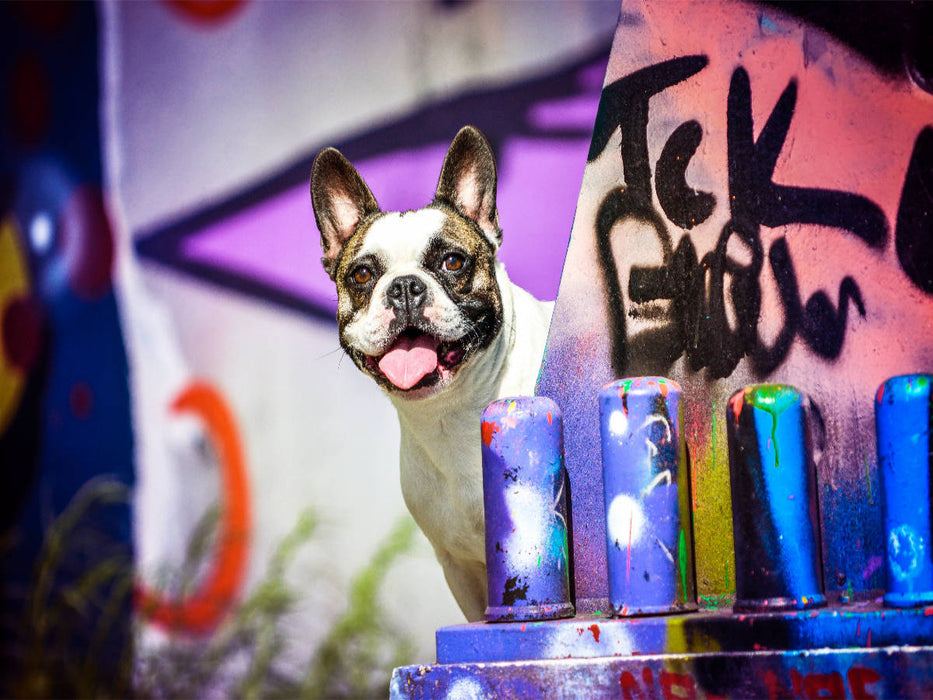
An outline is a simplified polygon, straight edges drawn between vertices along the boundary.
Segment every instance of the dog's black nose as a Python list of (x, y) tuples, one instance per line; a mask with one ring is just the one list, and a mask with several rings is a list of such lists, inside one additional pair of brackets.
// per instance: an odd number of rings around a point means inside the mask
[(406, 313), (410, 315), (423, 306), (426, 296), (426, 285), (422, 279), (414, 275), (406, 275), (396, 278), (389, 286), (386, 293), (389, 305), (397, 311)]

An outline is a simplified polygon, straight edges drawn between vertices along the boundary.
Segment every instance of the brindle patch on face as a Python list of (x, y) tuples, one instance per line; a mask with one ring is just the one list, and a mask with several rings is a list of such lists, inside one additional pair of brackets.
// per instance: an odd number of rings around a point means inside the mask
[[(345, 326), (359, 310), (368, 306), (375, 285), (379, 278), (385, 271), (385, 264), (376, 256), (358, 257), (365, 243), (366, 234), (375, 222), (385, 214), (379, 214), (360, 223), (355, 232), (347, 242), (338, 259), (335, 278), (338, 295), (338, 310), (337, 319), (340, 327)], [(365, 285), (354, 284), (350, 274), (361, 265), (368, 266), (372, 273), (372, 279)]]
[[(447, 214), (442, 230), (430, 242), (424, 256), (423, 267), (435, 277), (472, 326), (471, 337), (468, 344), (468, 354), (486, 347), (497, 334), (501, 326), (502, 312), (501, 296), (495, 276), (495, 250), (476, 225), (450, 209), (435, 205)], [(444, 262), (451, 253), (463, 257), (463, 266), (457, 271), (444, 270)]]

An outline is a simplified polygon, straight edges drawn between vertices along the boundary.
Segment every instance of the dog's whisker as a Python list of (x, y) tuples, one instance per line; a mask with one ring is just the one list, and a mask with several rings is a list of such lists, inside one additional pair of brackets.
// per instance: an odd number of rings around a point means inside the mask
[(341, 362), (345, 354), (342, 347), (339, 346), (334, 349), (324, 352), (320, 354), (315, 357), (316, 360), (322, 360), (330, 357), (336, 354), (340, 355), (339, 360)]

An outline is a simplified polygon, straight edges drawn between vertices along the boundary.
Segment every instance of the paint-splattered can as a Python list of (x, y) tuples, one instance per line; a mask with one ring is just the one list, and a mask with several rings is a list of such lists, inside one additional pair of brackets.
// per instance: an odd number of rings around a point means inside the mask
[(762, 384), (747, 387), (733, 395), (727, 409), (727, 427), (735, 549), (736, 583), (735, 611), (759, 611), (812, 608), (824, 605), (817, 483), (815, 466), (811, 457), (809, 399), (791, 386), (779, 384)]
[(482, 449), (488, 594), (487, 621), (540, 620), (573, 616), (575, 610), (571, 600), (567, 492), (567, 479), (563, 456), (562, 418), (557, 404), (545, 397), (516, 397), (494, 401), (482, 414)]
[(605, 500), (607, 511), (607, 559), (610, 607), (617, 616), (682, 612), (696, 609), (695, 580), (692, 541), (690, 479), (682, 433), (681, 389), (674, 381), (657, 377), (641, 377), (615, 381), (603, 387), (599, 395), (602, 458)]
[(893, 377), (882, 384), (876, 395), (875, 409), (878, 459), (883, 496), (882, 507), (885, 544), (887, 584), (884, 599), (886, 605), (897, 607), (914, 607), (933, 603), (933, 525), (931, 521), (931, 509), (933, 457), (933, 407), (931, 403), (931, 377), (925, 373)]

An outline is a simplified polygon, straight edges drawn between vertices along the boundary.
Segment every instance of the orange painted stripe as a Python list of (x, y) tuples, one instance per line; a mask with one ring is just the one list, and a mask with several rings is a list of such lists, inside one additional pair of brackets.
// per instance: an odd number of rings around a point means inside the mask
[(235, 421), (222, 396), (207, 383), (194, 382), (179, 395), (171, 407), (174, 412), (193, 414), (202, 420), (219, 456), (222, 496), (221, 515), (213, 561), (199, 588), (191, 596), (179, 601), (169, 600), (157, 592), (148, 590), (142, 582), (137, 582), (135, 607), (151, 622), (170, 631), (202, 634), (211, 632), (230, 610), (241, 592), (248, 562), (252, 522), (250, 493), (242, 450)]

